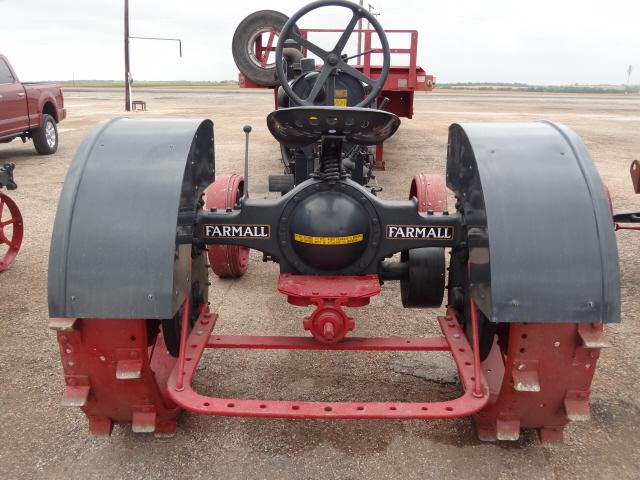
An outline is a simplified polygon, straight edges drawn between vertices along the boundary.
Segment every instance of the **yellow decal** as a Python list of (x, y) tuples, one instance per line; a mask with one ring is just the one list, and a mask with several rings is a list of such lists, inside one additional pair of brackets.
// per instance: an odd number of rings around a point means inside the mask
[(355, 235), (335, 237), (323, 237), (309, 236), (296, 233), (294, 235), (294, 239), (299, 242), (304, 243), (318, 245), (340, 245), (356, 243), (363, 241), (365, 235), (361, 233)]
[(334, 101), (334, 106), (346, 107), (347, 105), (347, 99), (345, 98), (335, 98)]

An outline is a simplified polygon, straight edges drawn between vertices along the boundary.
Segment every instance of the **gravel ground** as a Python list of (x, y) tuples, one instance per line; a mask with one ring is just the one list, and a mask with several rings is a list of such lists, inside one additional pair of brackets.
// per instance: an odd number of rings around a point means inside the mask
[[(608, 328), (614, 347), (603, 352), (593, 387), (591, 421), (569, 425), (563, 445), (541, 445), (534, 432), (525, 432), (517, 442), (488, 444), (477, 441), (471, 420), (439, 421), (309, 421), (215, 418), (183, 414), (176, 437), (161, 441), (118, 425), (109, 439), (89, 436), (85, 418), (78, 409), (61, 409), (62, 375), (55, 338), (47, 329), (46, 274), (50, 235), (61, 185), (73, 154), (88, 130), (99, 120), (122, 114), (120, 91), (78, 91), (65, 94), (70, 118), (61, 124), (60, 152), (50, 157), (35, 156), (31, 143), (0, 145), (0, 162), (14, 161), (18, 190), (10, 193), (23, 212), (26, 232), (22, 249), (13, 267), (0, 275), (0, 321), (5, 334), (0, 337), (0, 478), (61, 478), (223, 478), (227, 479), (348, 478), (531, 478), (540, 479), (595, 478), (635, 479), (640, 477), (640, 399), (636, 379), (640, 376), (637, 313), (640, 237), (631, 231), (618, 233), (623, 283), (623, 323)], [(640, 97), (445, 93), (416, 96), (414, 120), (404, 120), (399, 132), (385, 144), (387, 170), (378, 174), (384, 198), (405, 198), (414, 172), (445, 172), (447, 126), (453, 122), (558, 120), (581, 134), (610, 189), (617, 209), (636, 209), (640, 203), (633, 193), (627, 169), (632, 159), (640, 157)], [(208, 352), (195, 383), (202, 393), (260, 398), (343, 400), (430, 400), (455, 397), (459, 392), (453, 365), (445, 354), (367, 353), (252, 352)], [(138, 90), (134, 98), (148, 101), (149, 111), (132, 113), (137, 116), (211, 117), (215, 122), (217, 172), (222, 173), (242, 172), (243, 124), (252, 123), (251, 156), (252, 196), (267, 196), (266, 174), (279, 172), (279, 150), (263, 122), (272, 105), (272, 95), (265, 91), (208, 91)], [(220, 316), (219, 332), (300, 335), (304, 310), (291, 306), (276, 290), (277, 269), (253, 253), (248, 275), (237, 281), (214, 281), (209, 295)], [(357, 335), (422, 335), (436, 332), (435, 312), (402, 310), (397, 285), (389, 284), (370, 306), (354, 311)]]

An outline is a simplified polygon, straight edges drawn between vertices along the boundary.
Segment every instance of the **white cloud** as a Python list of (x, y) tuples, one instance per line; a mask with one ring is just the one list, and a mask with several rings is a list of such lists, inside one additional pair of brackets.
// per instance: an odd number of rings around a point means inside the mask
[[(406, 1), (398, 0), (371, 0), (381, 14), (380, 21), (386, 29), (417, 29), (419, 33), (419, 63), (443, 82), (488, 81), (543, 83), (624, 83), (627, 65), (632, 63), (640, 73), (640, 3), (628, 0), (580, 1), (539, 0), (535, 2), (486, 0), (482, 1), (453, 0)], [(119, 79), (123, 77), (123, 0), (56, 0), (32, 0), (26, 1), (0, 0), (0, 51), (8, 56), (23, 80), (64, 79)], [(176, 46), (168, 42), (131, 41), (132, 72), (135, 79), (170, 80), (174, 79), (217, 80), (237, 78), (237, 71), (231, 55), (231, 39), (236, 26), (248, 14), (260, 9), (271, 8), (291, 15), (304, 2), (291, 0), (268, 2), (253, 0), (238, 2), (222, 2), (207, 0), (131, 0), (131, 35), (181, 37), (184, 45), (184, 58), (178, 58)], [(303, 27), (339, 27), (347, 23), (347, 15), (338, 19), (329, 11)]]

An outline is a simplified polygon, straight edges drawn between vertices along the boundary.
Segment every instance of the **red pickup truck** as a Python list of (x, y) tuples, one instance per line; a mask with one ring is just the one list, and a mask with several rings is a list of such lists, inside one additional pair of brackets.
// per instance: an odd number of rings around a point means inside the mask
[(20, 137), (25, 143), (29, 137), (33, 140), (36, 151), (43, 155), (56, 153), (58, 146), (58, 133), (57, 124), (66, 118), (63, 94), (59, 85), (48, 83), (21, 83), (5, 56), (0, 54), (0, 143), (6, 143)]

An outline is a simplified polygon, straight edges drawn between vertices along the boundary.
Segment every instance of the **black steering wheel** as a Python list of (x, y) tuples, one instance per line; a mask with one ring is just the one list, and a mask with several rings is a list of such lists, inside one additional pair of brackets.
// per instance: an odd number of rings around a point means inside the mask
[[(354, 107), (366, 107), (376, 99), (386, 81), (390, 67), (390, 51), (386, 34), (376, 18), (365, 9), (350, 1), (340, 0), (320, 0), (311, 3), (296, 12), (286, 23), (280, 32), (275, 54), (276, 73), (281, 86), (288, 97), (301, 106), (313, 106), (315, 101), (325, 84), (337, 70), (353, 77), (371, 87), (370, 93)], [(299, 19), (311, 11), (328, 6), (337, 6), (346, 8), (354, 12), (351, 19), (332, 51), (326, 51), (300, 35), (295, 27)], [(383, 58), (382, 71), (377, 79), (372, 79), (349, 64), (342, 57), (342, 51), (360, 19), (366, 19), (376, 32), (380, 40)], [(303, 98), (296, 94), (288, 83), (283, 63), (283, 52), (285, 41), (290, 39), (321, 58), (324, 64), (316, 78), (308, 96)]]

